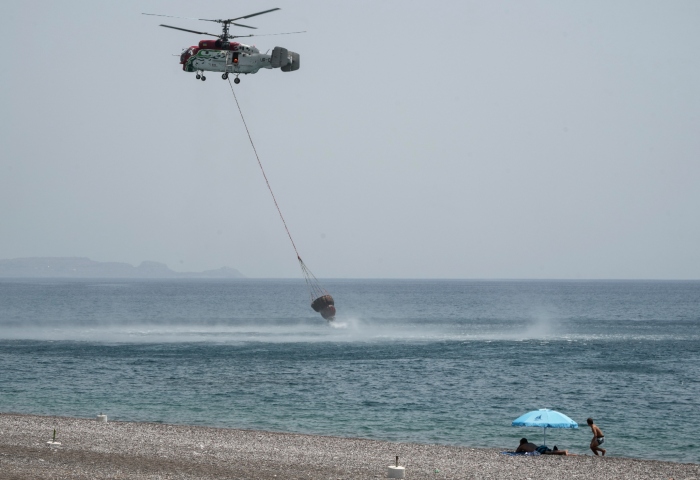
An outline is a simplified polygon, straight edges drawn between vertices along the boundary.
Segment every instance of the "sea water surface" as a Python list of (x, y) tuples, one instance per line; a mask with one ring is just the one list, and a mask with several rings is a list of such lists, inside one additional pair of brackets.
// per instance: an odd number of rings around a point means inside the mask
[(190, 424), (508, 449), (515, 449), (521, 436), (542, 444), (542, 429), (510, 427), (511, 421), (527, 411), (547, 407), (563, 412), (579, 423), (579, 430), (547, 429), (547, 444), (587, 454), (591, 434), (584, 421), (591, 416), (604, 431), (609, 455), (700, 463), (700, 281), (462, 281), (328, 280), (324, 284), (335, 297), (339, 317), (329, 325), (310, 309), (303, 282), (291, 280), (175, 281), (55, 280), (0, 280), (0, 411), (93, 418), (102, 411), (114, 420)]

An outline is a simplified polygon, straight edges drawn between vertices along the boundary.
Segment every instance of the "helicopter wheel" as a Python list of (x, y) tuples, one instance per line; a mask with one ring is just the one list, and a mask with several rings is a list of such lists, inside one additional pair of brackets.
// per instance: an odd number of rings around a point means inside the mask
[(227, 80), (228, 78), (228, 73), (224, 73), (223, 75), (222, 73), (222, 79)]
[(201, 75), (199, 74), (198, 75), (197, 73), (196, 78), (198, 81), (201, 77)]
[(203, 74), (201, 77), (202, 82), (203, 81), (207, 80), (206, 79), (206, 78)]
[(234, 80), (235, 85), (236, 84), (239, 84), (240, 82), (240, 80), (237, 76)]

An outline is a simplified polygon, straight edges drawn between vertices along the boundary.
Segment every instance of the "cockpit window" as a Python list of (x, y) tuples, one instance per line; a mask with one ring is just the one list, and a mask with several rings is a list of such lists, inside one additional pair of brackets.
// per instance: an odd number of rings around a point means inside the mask
[(186, 50), (181, 54), (180, 59), (180, 63), (185, 63), (189, 58), (197, 53), (199, 49), (196, 47), (190, 47), (190, 48)]

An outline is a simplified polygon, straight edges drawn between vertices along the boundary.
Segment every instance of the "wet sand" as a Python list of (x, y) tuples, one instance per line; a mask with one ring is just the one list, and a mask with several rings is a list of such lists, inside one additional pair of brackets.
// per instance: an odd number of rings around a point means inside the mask
[[(0, 479), (275, 479), (364, 479), (387, 478), (387, 468), (398, 454), (408, 479), (672, 479), (700, 479), (700, 465), (612, 457), (568, 456), (511, 457), (499, 454), (499, 450), (376, 441), (361, 439), (147, 423), (117, 422), (100, 423), (92, 419), (6, 414), (0, 414)], [(48, 446), (55, 428), (60, 446)]]

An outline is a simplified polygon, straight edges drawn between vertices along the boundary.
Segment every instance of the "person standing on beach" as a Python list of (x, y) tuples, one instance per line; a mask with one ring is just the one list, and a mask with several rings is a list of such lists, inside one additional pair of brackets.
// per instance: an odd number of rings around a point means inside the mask
[(604, 435), (602, 431), (594, 422), (592, 418), (588, 418), (587, 423), (590, 427), (593, 433), (593, 438), (590, 444), (590, 448), (594, 453), (597, 457), (599, 455), (598, 451), (602, 452), (602, 456), (605, 456), (606, 450), (599, 447), (604, 443)]

